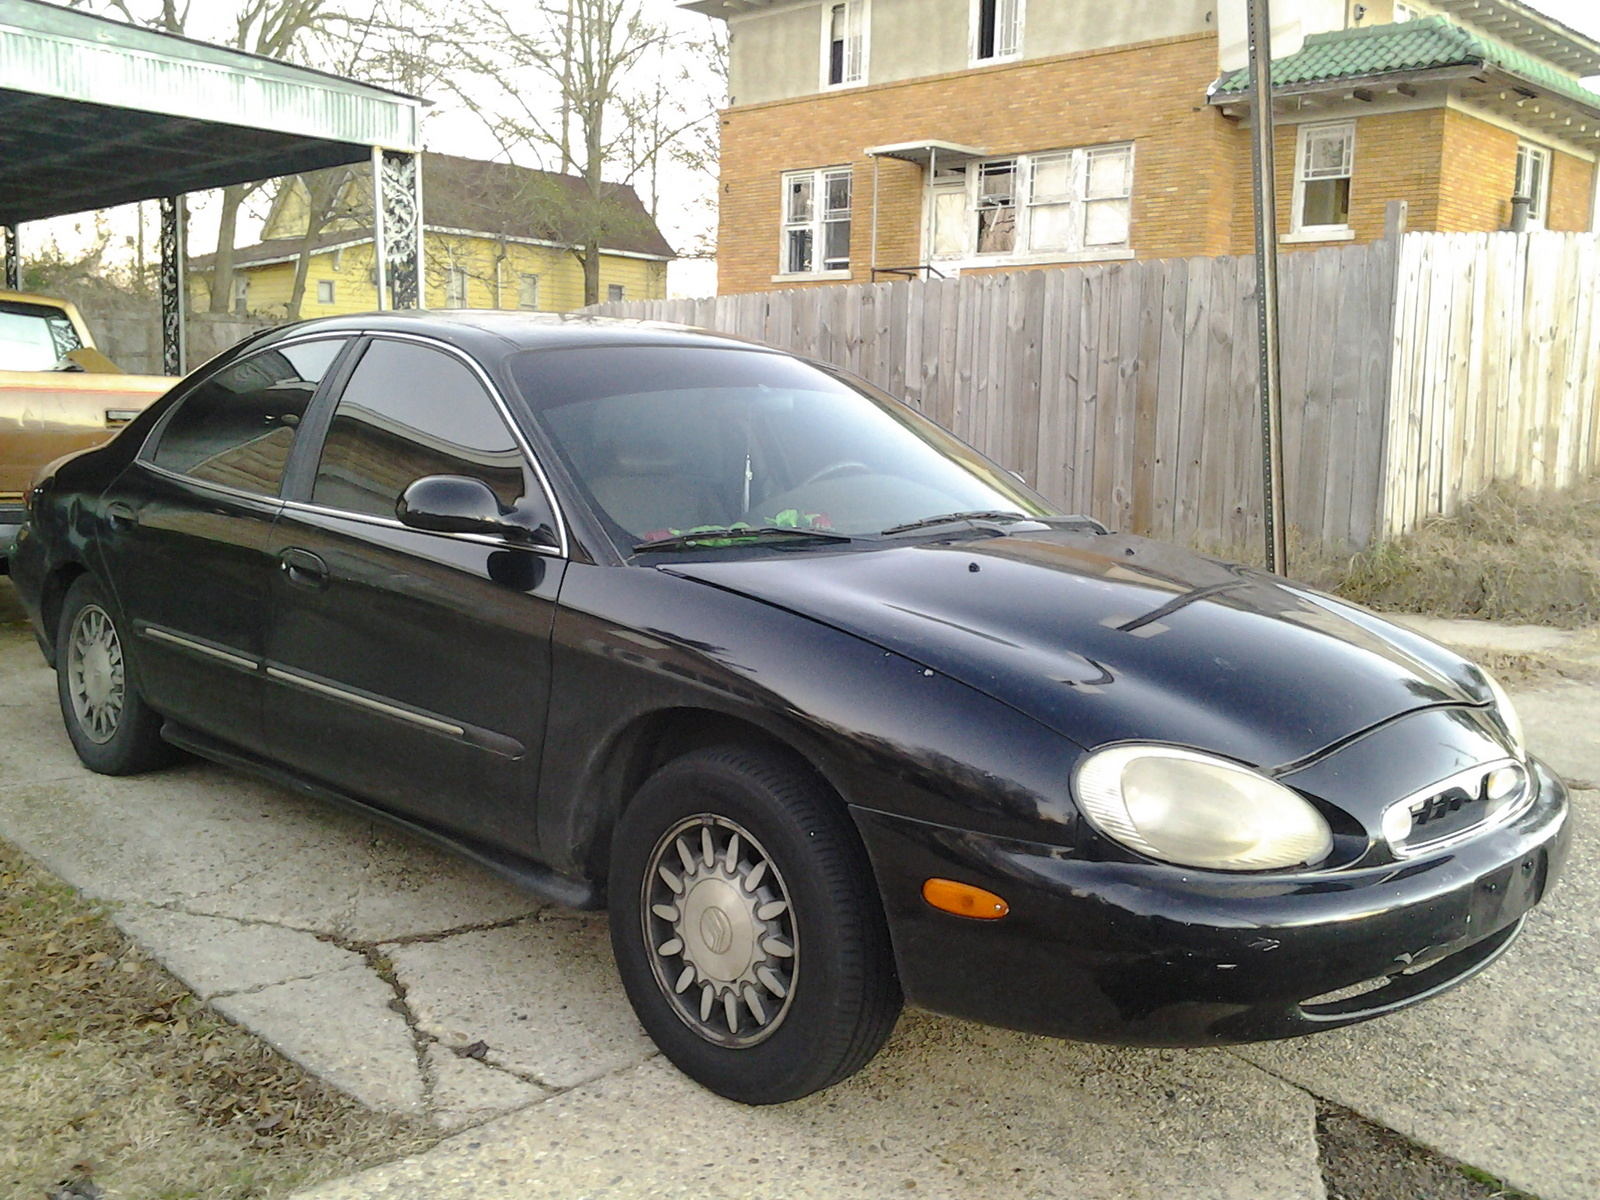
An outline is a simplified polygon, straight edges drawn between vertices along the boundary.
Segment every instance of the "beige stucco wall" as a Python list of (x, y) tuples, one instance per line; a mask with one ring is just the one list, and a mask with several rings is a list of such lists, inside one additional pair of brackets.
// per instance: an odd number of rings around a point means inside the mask
[[(1215, 0), (1025, 0), (1021, 59), (1033, 59), (1209, 32)], [(737, 107), (822, 93), (821, 73), (823, 1), (806, 3), (781, 5), (730, 18), (730, 107)], [(962, 70), (970, 65), (971, 0), (868, 0), (867, 85), (927, 77)]]
[(730, 107), (820, 91), (821, 5), (815, 2), (762, 9), (750, 14), (731, 17), (728, 22), (730, 38), (729, 77)]

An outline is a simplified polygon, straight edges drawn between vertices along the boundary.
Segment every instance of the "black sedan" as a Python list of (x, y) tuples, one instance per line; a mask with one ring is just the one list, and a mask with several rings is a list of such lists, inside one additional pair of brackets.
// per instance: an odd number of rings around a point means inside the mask
[(712, 1090), (754, 1104), (798, 1098), (857, 1071), (883, 1043), (903, 1003), (1037, 1033), (1132, 1044), (1199, 1045), (1285, 1037), (1365, 1020), (1439, 994), (1502, 954), (1561, 868), (1571, 833), (1562, 783), (1526, 752), (1511, 703), (1478, 666), (1363, 611), (1277, 578), (1072, 518), (907, 407), (830, 368), (728, 338), (639, 324), (459, 313), (374, 315), (303, 323), (258, 337), (196, 372), (105, 446), (58, 462), (36, 483), (12, 570), (58, 684), (65, 724), (84, 763), (110, 775), (152, 769), (182, 749), (406, 825), (571, 906), (609, 906), (617, 966), (640, 1020), (672, 1061)]

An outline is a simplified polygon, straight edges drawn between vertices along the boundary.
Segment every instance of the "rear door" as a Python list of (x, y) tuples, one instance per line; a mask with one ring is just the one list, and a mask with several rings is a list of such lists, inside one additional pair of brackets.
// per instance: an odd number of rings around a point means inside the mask
[(484, 375), (469, 358), (449, 348), (415, 339), (376, 336), (366, 347), (332, 409), (314, 469), (293, 493), (272, 533), (269, 554), (276, 559), (273, 618), (267, 640), (267, 715), (274, 756), (306, 774), (458, 834), (532, 853), (536, 847), (533, 808), (549, 693), (550, 637), (565, 560), (561, 554), (516, 546), (491, 537), (414, 531), (396, 520), (396, 501), (409, 484), (427, 475), (465, 475), (485, 480), (505, 506), (544, 508), (552, 528), (559, 528), (541, 477)]
[(194, 385), (167, 414), (137, 458), (104, 494), (107, 526), (99, 535), (109, 580), (134, 635), (131, 652), (142, 694), (157, 711), (186, 725), (255, 751), (263, 748), (260, 681), (267, 609), (276, 562), (268, 553), (269, 530), (280, 508), (279, 489), (301, 422), (348, 339), (321, 338), (274, 346), (242, 357)]

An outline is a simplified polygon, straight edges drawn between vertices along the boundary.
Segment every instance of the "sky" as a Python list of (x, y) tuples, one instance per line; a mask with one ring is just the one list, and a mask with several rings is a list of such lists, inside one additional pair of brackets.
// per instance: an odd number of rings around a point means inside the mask
[[(712, 230), (714, 219), (705, 191), (714, 185), (703, 176), (693, 178), (682, 174), (663, 181), (659, 223), (670, 244), (684, 249)], [(487, 158), (498, 157), (499, 145), (473, 116), (436, 96), (436, 103), (425, 119), (424, 136), (428, 149), (448, 149), (449, 153)], [(93, 235), (93, 215), (87, 214), (28, 225), (23, 236), (35, 244), (50, 238), (67, 254), (80, 253)], [(1600, 41), (1600, 0), (1524, 0), (1534, 8)], [(669, 268), (669, 289), (672, 295), (709, 295), (715, 291), (715, 265), (703, 260), (680, 260)], [(695, 37), (711, 19), (678, 9), (673, 0), (641, 0), (646, 15)], [(216, 242), (214, 206), (196, 197), (191, 206), (190, 253), (208, 253)], [(112, 212), (116, 254), (131, 256), (130, 245), (137, 229), (136, 210), (131, 206)], [(259, 234), (260, 220), (242, 217), (238, 243), (245, 246)], [(234, 8), (206, 0), (198, 8), (223, 15)], [(148, 242), (154, 243), (154, 204), (147, 205)], [(1586, 81), (1590, 87), (1600, 92), (1599, 75)]]

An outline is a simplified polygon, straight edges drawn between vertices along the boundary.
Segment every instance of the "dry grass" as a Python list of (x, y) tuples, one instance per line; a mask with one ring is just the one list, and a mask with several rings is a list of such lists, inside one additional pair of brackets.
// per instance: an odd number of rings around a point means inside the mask
[(44, 1200), (74, 1182), (80, 1193), (143, 1200), (237, 1200), (281, 1194), (295, 1187), (424, 1148), (439, 1136), (427, 1126), (374, 1114), (309, 1075), (252, 1036), (220, 1019), (122, 937), (98, 906), (89, 904), (0, 841), (0, 1196)]
[(1321, 561), (1310, 555), (1290, 556), (1296, 576), (1375, 609), (1577, 628), (1600, 624), (1600, 476), (1566, 493), (1541, 495), (1498, 483), (1466, 504), (1451, 518), (1436, 518), (1393, 542), (1382, 543), (1343, 562)]

